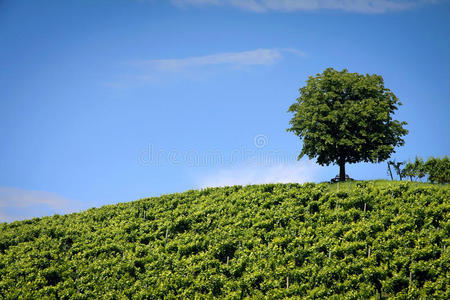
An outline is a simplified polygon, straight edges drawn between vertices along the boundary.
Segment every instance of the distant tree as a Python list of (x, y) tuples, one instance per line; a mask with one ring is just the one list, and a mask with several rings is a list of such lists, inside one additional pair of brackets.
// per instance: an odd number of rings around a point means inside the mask
[(424, 163), (423, 159), (417, 156), (415, 157), (414, 166), (414, 170), (415, 176), (419, 178), (422, 182), (422, 178), (425, 177), (426, 173), (425, 163)]
[(300, 89), (300, 96), (290, 107), (288, 111), (295, 114), (290, 122), (291, 127), (286, 130), (293, 132), (303, 140), (303, 146), (298, 159), (306, 155), (310, 158), (316, 157), (319, 165), (338, 164), (340, 169), (339, 176), (341, 181), (345, 181), (345, 164), (361, 162), (380, 162), (388, 159), (396, 146), (400, 146), (404, 144), (402, 137), (409, 132), (402, 127), (408, 123), (393, 120), (392, 116), (400, 103), (398, 99), (389, 89), (385, 88), (383, 78), (378, 75), (363, 75), (356, 73), (350, 73), (345, 69), (340, 72), (329, 67), (321, 74), (309, 77), (306, 85)]
[(393, 178), (393, 176), (391, 168), (391, 163), (389, 160), (387, 163), (388, 170), (388, 174), (390, 175), (391, 180), (395, 180)]
[[(399, 177), (400, 181), (402, 180), (405, 175), (405, 170), (400, 167), (406, 163), (404, 162), (396, 162), (395, 159), (391, 161), (388, 161), (388, 168), (389, 166), (389, 165), (393, 167)], [(392, 175), (391, 173), (391, 177), (392, 179)], [(390, 171), (390, 168), (389, 169)]]
[(416, 156), (414, 162), (408, 161), (408, 163), (406, 163), (404, 168), (401, 172), (403, 177), (409, 177), (411, 181), (416, 178), (420, 179), (420, 180), (426, 175), (425, 164), (422, 158)]
[(407, 177), (409, 177), (412, 182), (413, 180), (413, 178), (416, 177), (415, 166), (411, 161), (408, 161), (408, 163), (406, 163), (404, 169), (402, 171), (402, 176)]
[(447, 155), (442, 158), (436, 158), (432, 157), (428, 158), (425, 164), (425, 169), (428, 176), (428, 180), (433, 183), (437, 183), (442, 184), (450, 183), (450, 161)]

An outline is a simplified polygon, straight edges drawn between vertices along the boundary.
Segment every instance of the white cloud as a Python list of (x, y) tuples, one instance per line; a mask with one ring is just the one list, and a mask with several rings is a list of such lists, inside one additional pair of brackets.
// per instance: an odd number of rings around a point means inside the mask
[(53, 193), (43, 191), (27, 190), (11, 187), (0, 187), (0, 222), (19, 220), (35, 217), (39, 217), (45, 215), (49, 215), (57, 213), (68, 213), (80, 208), (77, 204), (65, 198)]
[(121, 76), (121, 80), (117, 82), (106, 82), (105, 86), (116, 88), (127, 87), (136, 84), (157, 84), (169, 80), (169, 81), (178, 79), (180, 75), (195, 81), (204, 79), (206, 73), (209, 73), (224, 70), (224, 68), (236, 70), (247, 70), (252, 67), (257, 66), (268, 66), (273, 65), (281, 61), (286, 55), (292, 55), (302, 57), (306, 57), (305, 53), (299, 50), (291, 48), (258, 48), (260, 49), (238, 52), (227, 52), (217, 53), (201, 56), (195, 56), (180, 58), (174, 58), (154, 59), (131, 61), (127, 62), (128, 67), (132, 67), (134, 69), (129, 71), (129, 74)]
[(254, 12), (260, 12), (277, 11), (282, 12), (305, 11), (310, 11), (322, 9), (339, 10), (350, 12), (363, 13), (383, 13), (393, 11), (407, 10), (422, 4), (433, 4), (443, 1), (435, 0), (172, 0), (173, 4), (182, 7), (193, 5), (198, 6), (204, 5), (227, 6)]
[(220, 4), (221, 0), (172, 0), (172, 2), (176, 5), (180, 6), (191, 5), (196, 5), (209, 4), (213, 4), (217, 5)]
[(283, 183), (298, 182), (296, 183), (312, 182), (317, 180), (319, 176), (320, 167), (311, 161), (300, 161), (302, 162), (287, 163), (263, 166), (257, 166), (254, 164), (248, 162), (239, 166), (225, 169), (222, 169), (210, 174), (205, 174), (196, 179), (196, 185), (200, 188), (220, 186), (243, 185), (269, 183)]
[(288, 48), (282, 49), (261, 49), (239, 52), (234, 52), (220, 53), (203, 56), (198, 56), (175, 59), (167, 59), (145, 60), (135, 62), (135, 65), (143, 67), (149, 66), (161, 71), (179, 71), (188, 69), (214, 65), (228, 65), (236, 68), (240, 68), (248, 66), (261, 65), (272, 65), (283, 59), (283, 53), (286, 52), (300, 56), (304, 56), (305, 54), (299, 50)]

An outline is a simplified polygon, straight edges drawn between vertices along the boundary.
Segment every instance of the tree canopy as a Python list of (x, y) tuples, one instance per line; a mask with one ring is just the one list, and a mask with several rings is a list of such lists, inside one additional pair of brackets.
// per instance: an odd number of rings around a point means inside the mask
[(396, 146), (405, 145), (402, 137), (409, 132), (403, 126), (408, 123), (393, 120), (393, 115), (401, 103), (391, 90), (385, 87), (383, 77), (379, 75), (351, 73), (346, 69), (339, 71), (329, 67), (321, 74), (309, 77), (306, 86), (299, 89), (300, 96), (290, 107), (288, 111), (295, 114), (290, 122), (291, 127), (286, 130), (293, 132), (303, 140), (303, 146), (298, 158), (306, 155), (310, 158), (316, 157), (318, 164), (323, 165), (336, 164), (340, 166), (340, 180), (345, 180), (345, 164), (361, 162), (380, 162), (389, 158)]

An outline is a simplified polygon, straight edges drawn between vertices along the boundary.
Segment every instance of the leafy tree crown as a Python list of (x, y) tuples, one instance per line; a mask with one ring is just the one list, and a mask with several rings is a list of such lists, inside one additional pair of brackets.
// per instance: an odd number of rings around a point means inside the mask
[(309, 77), (305, 86), (299, 89), (300, 96), (295, 103), (291, 105), (288, 111), (295, 114), (290, 122), (291, 127), (286, 130), (293, 132), (303, 140), (303, 147), (298, 158), (306, 155), (310, 158), (317, 157), (317, 164), (326, 165), (333, 163), (380, 162), (389, 158), (395, 147), (405, 144), (402, 138), (409, 131), (402, 127), (408, 123), (393, 120), (393, 114), (401, 104), (399, 100), (390, 89), (384, 87), (383, 76), (366, 74), (350, 73), (346, 69), (339, 71), (329, 67), (321, 74)]

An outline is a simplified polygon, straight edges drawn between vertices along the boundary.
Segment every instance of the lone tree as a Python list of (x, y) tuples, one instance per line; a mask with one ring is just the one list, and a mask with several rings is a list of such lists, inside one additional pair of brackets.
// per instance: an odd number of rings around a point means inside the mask
[(286, 130), (293, 132), (303, 140), (303, 147), (298, 157), (299, 160), (306, 154), (310, 159), (317, 156), (317, 163), (321, 165), (338, 164), (340, 169), (339, 176), (339, 181), (345, 181), (345, 164), (361, 162), (380, 162), (388, 159), (396, 146), (405, 145), (402, 137), (409, 132), (402, 127), (408, 123), (393, 120), (393, 115), (398, 105), (401, 105), (398, 98), (388, 89), (384, 87), (384, 82), (382, 76), (376, 75), (363, 75), (356, 73), (349, 73), (347, 69), (340, 71), (328, 68), (321, 74), (309, 77), (307, 85), (299, 89), (300, 96), (295, 103), (291, 105), (288, 111), (295, 114), (290, 122), (291, 127)]

